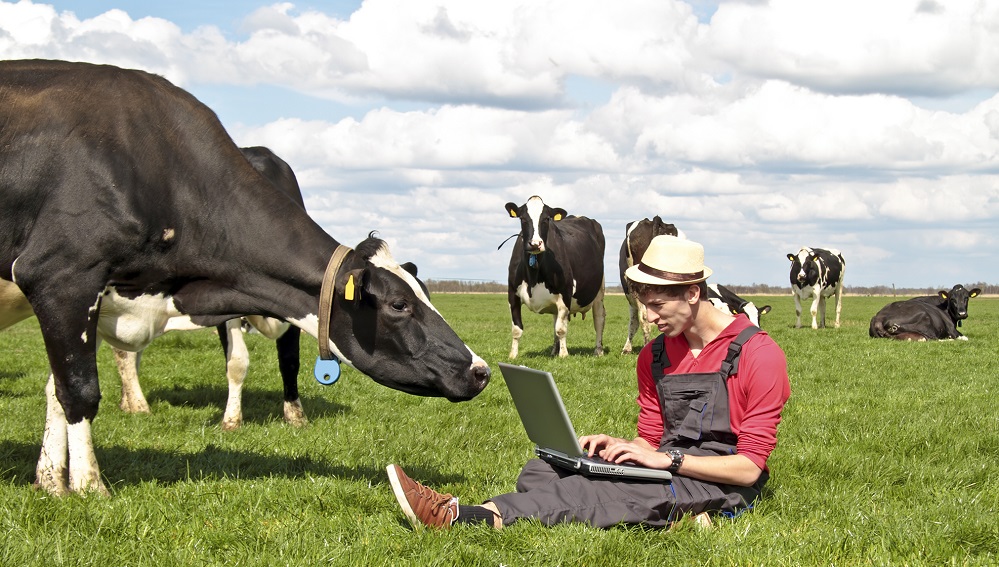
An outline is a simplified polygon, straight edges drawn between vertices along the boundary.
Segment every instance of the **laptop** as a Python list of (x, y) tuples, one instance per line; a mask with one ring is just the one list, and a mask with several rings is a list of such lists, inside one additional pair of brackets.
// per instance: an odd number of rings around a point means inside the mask
[(551, 373), (513, 364), (498, 363), (526, 431), (530, 440), (536, 444), (535, 452), (538, 457), (553, 465), (589, 476), (612, 477), (661, 481), (669, 481), (673, 477), (668, 471), (624, 463), (614, 463), (595, 457), (588, 457), (580, 445)]

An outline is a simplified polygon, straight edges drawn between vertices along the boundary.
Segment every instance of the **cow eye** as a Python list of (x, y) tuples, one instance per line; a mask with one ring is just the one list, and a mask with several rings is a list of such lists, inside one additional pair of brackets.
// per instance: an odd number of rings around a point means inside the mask
[(392, 302), (391, 307), (396, 311), (402, 312), (407, 310), (408, 304), (405, 300), (396, 300)]

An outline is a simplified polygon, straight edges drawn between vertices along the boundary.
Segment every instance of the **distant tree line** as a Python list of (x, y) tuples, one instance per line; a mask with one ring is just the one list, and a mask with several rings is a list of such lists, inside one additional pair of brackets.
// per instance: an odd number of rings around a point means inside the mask
[[(431, 293), (506, 293), (507, 284), (493, 281), (427, 279), (425, 283)], [(877, 286), (845, 286), (844, 293), (851, 295), (894, 296), (909, 296), (934, 295), (943, 288), (949, 290), (951, 286), (918, 288), (904, 287), (897, 287), (893, 285), (881, 285)], [(748, 285), (723, 284), (739, 295), (791, 295), (790, 286), (777, 286), (753, 283)], [(999, 285), (979, 282), (964, 284), (969, 290), (976, 287), (981, 289), (984, 295), (999, 295)], [(606, 293), (622, 293), (621, 285), (609, 285), (606, 289)]]

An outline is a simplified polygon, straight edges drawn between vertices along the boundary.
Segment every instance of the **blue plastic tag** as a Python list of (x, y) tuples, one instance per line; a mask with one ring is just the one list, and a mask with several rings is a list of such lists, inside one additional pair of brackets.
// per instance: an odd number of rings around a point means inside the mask
[(320, 357), (317, 357), (314, 369), (314, 375), (316, 379), (320, 384), (328, 386), (337, 382), (341, 374), (340, 361), (334, 357), (332, 360), (324, 360)]
[(537, 259), (536, 255), (532, 254), (529, 257), (529, 266), (532, 267), (536, 267), (537, 263)]

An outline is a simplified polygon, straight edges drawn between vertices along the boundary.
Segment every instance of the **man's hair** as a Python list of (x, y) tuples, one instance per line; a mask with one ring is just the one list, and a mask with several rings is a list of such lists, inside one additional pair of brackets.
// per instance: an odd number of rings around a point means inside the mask
[(702, 281), (695, 284), (681, 284), (665, 285), (636, 282), (629, 280), (629, 289), (638, 297), (649, 294), (662, 294), (672, 298), (678, 298), (682, 296), (690, 285), (697, 285), (700, 291), (700, 300), (707, 300), (708, 294), (707, 285), (706, 281)]

